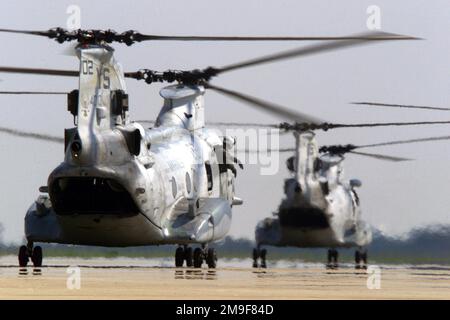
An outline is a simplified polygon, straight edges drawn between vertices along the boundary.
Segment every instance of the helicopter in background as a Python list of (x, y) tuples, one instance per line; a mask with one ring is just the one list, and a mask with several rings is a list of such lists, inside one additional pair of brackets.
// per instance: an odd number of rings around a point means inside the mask
[[(68, 110), (74, 118), (75, 127), (66, 129), (64, 135), (65, 160), (50, 173), (47, 184), (39, 189), (42, 194), (31, 206), (25, 217), (26, 246), (21, 246), (18, 254), (19, 266), (26, 266), (30, 258), (36, 267), (41, 266), (43, 257), (42, 247), (33, 245), (39, 242), (120, 247), (127, 246), (173, 244), (178, 246), (175, 253), (175, 266), (201, 267), (204, 262), (211, 268), (216, 268), (217, 254), (208, 244), (223, 238), (230, 228), (233, 206), (242, 204), (242, 200), (235, 196), (236, 165), (242, 167), (238, 159), (232, 156), (235, 141), (232, 137), (219, 135), (205, 126), (204, 89), (210, 89), (247, 103), (278, 116), (314, 124), (316, 119), (246, 95), (210, 84), (208, 80), (222, 73), (260, 64), (370, 43), (382, 40), (407, 40), (415, 38), (382, 33), (343, 37), (232, 37), (162, 36), (146, 35), (133, 31), (118, 33), (111, 30), (84, 30), (68, 31), (57, 27), (47, 31), (29, 31), (4, 29), (0, 31), (46, 37), (61, 43), (73, 41), (79, 42), (74, 51), (80, 60), (79, 71), (14, 67), (0, 67), (0, 72), (75, 77), (79, 78), (79, 88), (68, 94)], [(155, 72), (147, 69), (124, 73), (121, 66), (114, 58), (114, 50), (109, 44), (116, 42), (131, 45), (136, 42), (154, 40), (216, 41), (279, 40), (330, 40), (325, 43), (279, 53), (218, 68), (209, 67), (203, 70)], [(125, 78), (143, 80), (149, 84), (156, 82), (178, 82), (159, 91), (165, 101), (153, 129), (147, 129), (140, 123), (130, 121), (129, 107)], [(6, 133), (21, 134), (14, 130), (3, 128)], [(44, 135), (38, 136), (28, 133), (30, 137), (46, 139)], [(192, 243), (200, 245), (194, 251), (191, 247)]]
[(360, 200), (356, 189), (362, 186), (361, 180), (355, 179), (345, 180), (344, 175), (344, 155), (348, 153), (374, 158), (380, 160), (399, 162), (411, 160), (406, 158), (356, 151), (358, 149), (400, 144), (442, 140), (449, 140), (450, 136), (394, 141), (360, 146), (350, 145), (318, 146), (313, 129), (320, 129), (316, 126), (309, 128), (296, 124), (284, 124), (285, 130), (294, 131), (295, 143), (295, 148), (274, 150), (280, 152), (293, 152), (294, 156), (289, 157), (286, 162), (287, 167), (293, 176), (284, 181), (284, 191), (285, 197), (272, 217), (267, 217), (258, 223), (255, 230), (255, 241), (257, 246), (253, 251), (253, 267), (266, 267), (267, 249), (263, 248), (264, 245), (284, 247), (289, 246), (304, 248), (328, 248), (327, 257), (327, 268), (338, 268), (338, 248), (356, 248), (354, 258), (356, 268), (367, 268), (368, 254), (367, 246), (372, 242), (372, 233), (370, 225), (362, 219), (362, 214)]

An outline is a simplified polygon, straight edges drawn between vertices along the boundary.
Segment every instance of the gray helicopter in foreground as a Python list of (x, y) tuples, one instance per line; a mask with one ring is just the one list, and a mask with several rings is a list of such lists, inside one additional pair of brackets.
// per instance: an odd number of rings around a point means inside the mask
[[(42, 193), (25, 215), (25, 233), (28, 244), (20, 248), (18, 256), (20, 266), (26, 266), (30, 258), (36, 267), (42, 266), (42, 248), (33, 244), (40, 242), (118, 247), (129, 246), (171, 244), (178, 245), (175, 254), (175, 267), (186, 266), (202, 267), (204, 260), (210, 268), (216, 267), (217, 254), (208, 244), (223, 238), (230, 228), (233, 206), (242, 204), (242, 200), (235, 196), (236, 166), (242, 166), (237, 158), (233, 156), (234, 138), (220, 135), (205, 126), (204, 93), (207, 88), (250, 104), (262, 110), (291, 120), (315, 124), (315, 119), (243, 94), (211, 85), (208, 80), (221, 73), (264, 63), (385, 40), (405, 40), (414, 38), (387, 34), (372, 34), (357, 36), (329, 38), (293, 37), (194, 37), (144, 35), (134, 31), (128, 31), (120, 34), (110, 30), (80, 30), (72, 31), (56, 28), (45, 31), (27, 31), (0, 29), (0, 32), (10, 32), (48, 37), (59, 42), (77, 41), (76, 53), (80, 61), (79, 71), (9, 67), (0, 67), (0, 72), (78, 77), (80, 87), (68, 94), (68, 110), (74, 117), (75, 127), (66, 129), (64, 135), (65, 156), (63, 161), (49, 176), (47, 184), (38, 190)], [(221, 68), (209, 68), (202, 70), (157, 72), (145, 69), (137, 72), (123, 72), (121, 65), (114, 60), (114, 49), (108, 45), (114, 41), (130, 45), (136, 42), (156, 40), (224, 41), (261, 40), (325, 40), (330, 41), (231, 65)], [(141, 124), (130, 120), (125, 78), (143, 80), (149, 84), (155, 82), (179, 82), (160, 91), (164, 103), (153, 128), (147, 129)], [(52, 141), (60, 141), (54, 137), (30, 133), (22, 133), (2, 127), (3, 132)], [(189, 246), (193, 244), (201, 245), (194, 250)]]
[(355, 151), (356, 149), (401, 144), (443, 140), (449, 140), (450, 136), (436, 137), (395, 141), (359, 146), (351, 145), (339, 145), (318, 147), (314, 132), (294, 125), (285, 124), (286, 129), (293, 130), (296, 143), (296, 147), (292, 149), (280, 149), (279, 152), (294, 152), (294, 156), (289, 157), (286, 163), (288, 170), (292, 173), (292, 177), (285, 180), (284, 187), (285, 197), (272, 217), (268, 217), (258, 223), (255, 230), (255, 239), (257, 246), (253, 251), (253, 267), (266, 267), (266, 261), (267, 249), (263, 249), (263, 245), (278, 246), (291, 246), (303, 248), (328, 248), (327, 267), (335, 269), (338, 265), (338, 248), (345, 248), (356, 247), (354, 258), (356, 268), (366, 268), (368, 256), (367, 247), (372, 242), (372, 234), (371, 227), (362, 218), (360, 199), (355, 189), (363, 185), (359, 179), (345, 180), (343, 164), (345, 154), (349, 153), (381, 160), (398, 162), (412, 160), (410, 159), (378, 154)]

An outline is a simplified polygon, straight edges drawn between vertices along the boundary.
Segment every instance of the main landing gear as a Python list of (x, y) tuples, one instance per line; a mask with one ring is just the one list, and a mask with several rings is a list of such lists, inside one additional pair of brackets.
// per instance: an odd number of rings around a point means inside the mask
[[(260, 268), (265, 268), (267, 267), (266, 260), (267, 250), (265, 249), (261, 249), (258, 247), (253, 249), (253, 267), (255, 268), (262, 267)], [(257, 260), (260, 260), (260, 264), (258, 263), (259, 261)]]
[(35, 268), (40, 267), (42, 266), (42, 262), (43, 258), (42, 248), (39, 246), (33, 247), (33, 243), (29, 242), (26, 246), (20, 246), (18, 256), (19, 266), (23, 268), (26, 267), (30, 259), (31, 259), (32, 263)]
[(338, 268), (338, 251), (335, 249), (329, 249), (327, 255), (327, 266), (325, 266), (329, 269), (334, 269)]
[(202, 244), (201, 248), (198, 247), (194, 250), (190, 247), (188, 245), (180, 246), (176, 249), (175, 256), (175, 267), (182, 267), (185, 260), (187, 267), (201, 268), (203, 263), (205, 261), (209, 268), (216, 268), (217, 264), (217, 254), (215, 248), (208, 248), (206, 244)]
[(355, 269), (367, 269), (367, 259), (368, 255), (367, 254), (367, 250), (359, 248), (355, 252)]

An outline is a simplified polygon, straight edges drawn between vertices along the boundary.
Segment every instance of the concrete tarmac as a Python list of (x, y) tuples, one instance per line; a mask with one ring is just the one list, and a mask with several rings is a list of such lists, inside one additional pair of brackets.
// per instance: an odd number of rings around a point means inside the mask
[[(38, 270), (31, 268), (19, 269), (14, 257), (1, 257), (0, 262), (0, 299), (450, 299), (450, 266), (375, 266), (367, 270), (356, 270), (350, 265), (344, 265), (334, 270), (328, 270), (321, 264), (300, 263), (296, 265), (287, 263), (282, 267), (277, 263), (274, 268), (260, 269), (250, 268), (251, 259), (223, 261), (215, 271), (205, 268), (199, 269), (177, 268), (170, 267), (171, 259), (47, 259), (44, 267)], [(67, 268), (71, 266), (79, 269)]]

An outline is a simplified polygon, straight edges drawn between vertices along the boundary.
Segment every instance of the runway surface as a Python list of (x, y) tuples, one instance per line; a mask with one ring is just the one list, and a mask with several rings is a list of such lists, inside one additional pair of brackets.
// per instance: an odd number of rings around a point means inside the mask
[[(327, 270), (323, 264), (312, 264), (299, 261), (280, 261), (272, 264), (266, 269), (250, 269), (251, 260), (221, 260), (217, 270), (178, 268), (169, 267), (173, 264), (172, 259), (130, 259), (126, 258), (108, 259), (82, 259), (78, 258), (64, 259), (46, 259), (44, 267), (37, 271), (30, 267), (22, 270), (17, 267), (16, 257), (0, 257), (0, 299), (396, 299), (450, 299), (450, 266), (412, 266), (384, 265), (372, 267), (367, 274), (367, 270), (356, 270), (350, 265), (343, 265), (335, 270)], [(80, 269), (67, 269), (70, 265)], [(75, 289), (79, 282), (81, 289)], [(376, 289), (378, 283), (380, 288)]]

